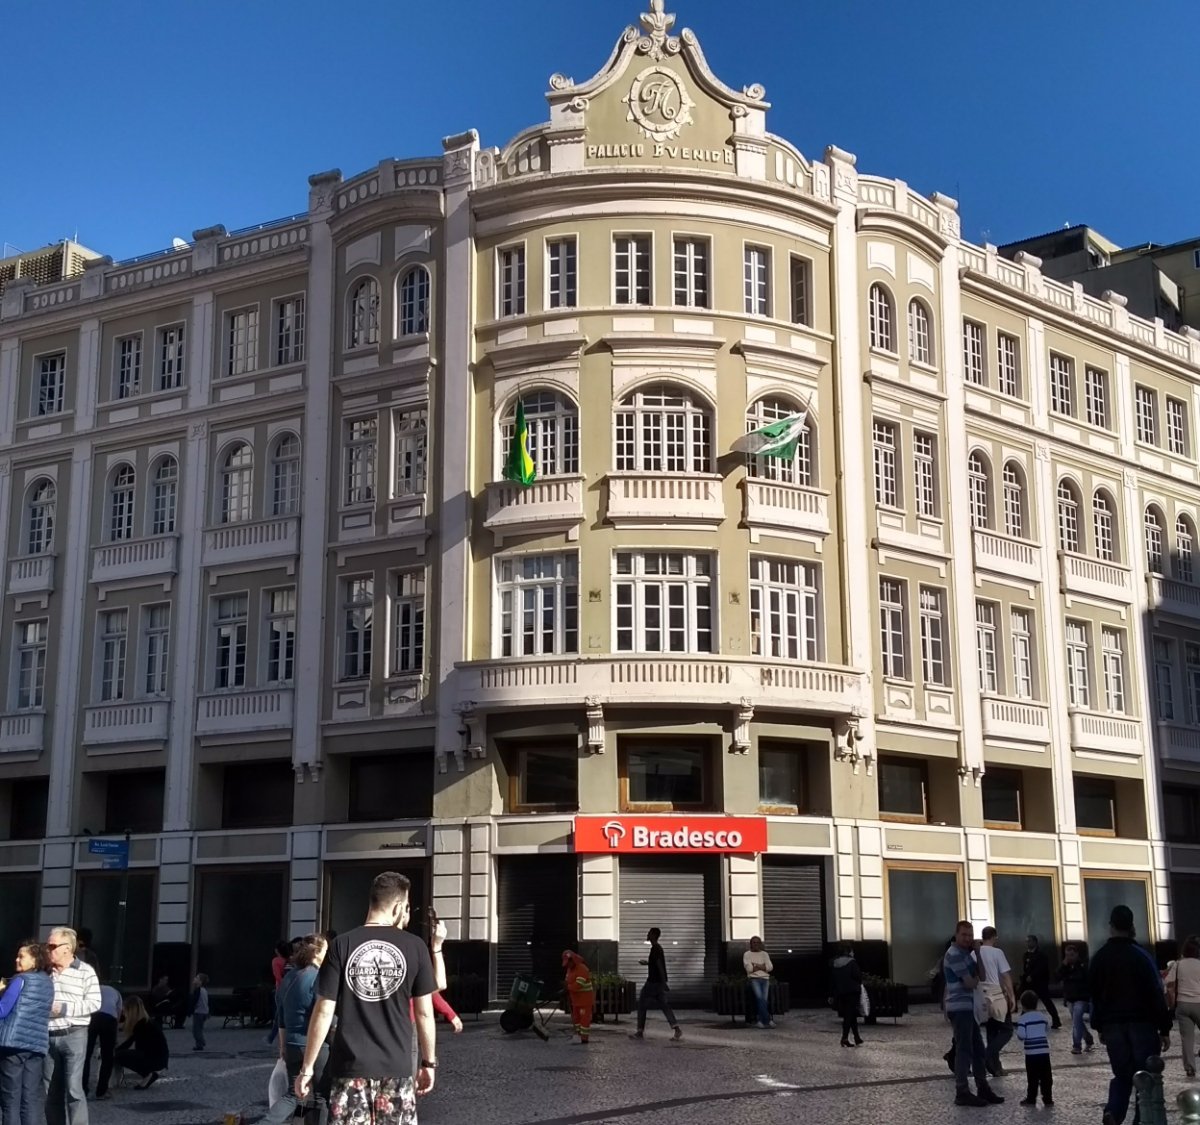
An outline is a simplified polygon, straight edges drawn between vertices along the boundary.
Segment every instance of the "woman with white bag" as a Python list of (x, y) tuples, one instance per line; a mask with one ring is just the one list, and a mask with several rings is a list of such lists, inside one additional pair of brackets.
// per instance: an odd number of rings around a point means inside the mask
[[(298, 1102), (294, 1090), (296, 1077), (302, 1065), (309, 1024), (315, 1003), (317, 975), (329, 947), (324, 935), (317, 933), (301, 938), (295, 949), (292, 965), (278, 987), (276, 997), (276, 1022), (279, 1029), (280, 1060), (285, 1067), (284, 1088), (280, 1091), (278, 1077), (279, 1063), (270, 1080), (270, 1110), (261, 1120), (262, 1125), (284, 1125), (292, 1121)], [(312, 1087), (314, 1104), (306, 1108), (304, 1118), (306, 1125), (325, 1125), (328, 1119), (327, 1084), (322, 1080), (329, 1053), (328, 1045), (323, 1045), (313, 1066)]]
[(854, 1047), (861, 1046), (863, 1041), (859, 1032), (858, 1019), (865, 996), (861, 970), (854, 956), (850, 943), (844, 943), (840, 946), (839, 955), (833, 962), (833, 987), (835, 1004), (842, 1021), (841, 1047), (851, 1047), (851, 1035)]

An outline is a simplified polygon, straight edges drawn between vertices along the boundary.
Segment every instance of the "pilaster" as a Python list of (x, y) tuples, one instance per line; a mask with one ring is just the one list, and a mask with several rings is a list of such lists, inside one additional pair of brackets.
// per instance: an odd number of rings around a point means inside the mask
[(862, 940), (882, 940), (886, 937), (885, 914), (885, 896), (883, 862), (883, 828), (879, 825), (860, 825), (856, 828), (858, 857), (858, 904), (860, 923), (860, 936)]
[(763, 928), (759, 867), (759, 856), (730, 855), (727, 861), (728, 883), (728, 912), (729, 916), (728, 939), (735, 942), (748, 941), (751, 937), (761, 935)]
[(161, 859), (158, 876), (156, 942), (188, 942), (191, 938), (190, 913), (192, 874), (192, 837), (182, 832), (163, 836), (161, 844)]
[(20, 382), (20, 342), (16, 339), (6, 339), (0, 343), (0, 447), (9, 447), (13, 442)]
[(293, 829), (291, 833), (291, 850), (292, 858), (290, 870), (288, 925), (288, 934), (304, 934), (317, 930), (320, 911), (321, 885), (321, 831), (318, 826)]
[(579, 860), (581, 869), (579, 915), (579, 934), (582, 941), (619, 941), (619, 932), (617, 910), (617, 862), (615, 856), (601, 855), (582, 855)]
[(468, 850), (468, 828), (462, 824), (437, 825), (433, 830), (434, 844), (432, 889), (431, 900), (439, 918), (447, 926), (447, 938), (454, 941), (465, 940), (467, 936), (469, 911), (468, 892), (471, 858)]

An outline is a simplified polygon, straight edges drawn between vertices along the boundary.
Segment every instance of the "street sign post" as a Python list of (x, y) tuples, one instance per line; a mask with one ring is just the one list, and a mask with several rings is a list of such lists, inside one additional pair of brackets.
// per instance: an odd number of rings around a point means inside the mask
[(90, 839), (88, 845), (89, 854), (101, 856), (101, 868), (107, 870), (119, 870), (121, 874), (112, 963), (110, 969), (111, 984), (119, 987), (123, 982), (123, 961), (129, 882), (130, 834), (127, 830), (123, 840)]
[(88, 841), (88, 850), (89, 854), (101, 856), (101, 869), (110, 870), (127, 870), (129, 860), (129, 839), (122, 840), (92, 839)]

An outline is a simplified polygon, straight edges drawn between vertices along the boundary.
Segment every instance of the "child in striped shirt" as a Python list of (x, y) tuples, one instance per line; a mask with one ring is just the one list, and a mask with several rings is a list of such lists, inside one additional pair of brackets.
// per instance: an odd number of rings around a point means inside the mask
[(1038, 997), (1033, 991), (1026, 991), (1020, 996), (1021, 1013), (1016, 1022), (1016, 1035), (1024, 1044), (1027, 1078), (1027, 1096), (1019, 1103), (1023, 1106), (1035, 1106), (1039, 1089), (1045, 1106), (1053, 1106), (1052, 1090), (1053, 1080), (1050, 1054), (1049, 1035), (1050, 1023), (1046, 1015), (1038, 1011)]

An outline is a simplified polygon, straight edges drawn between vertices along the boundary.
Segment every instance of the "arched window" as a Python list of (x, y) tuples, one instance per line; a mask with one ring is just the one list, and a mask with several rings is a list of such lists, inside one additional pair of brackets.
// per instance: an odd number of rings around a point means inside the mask
[(1094, 553), (1099, 560), (1112, 562), (1117, 560), (1117, 546), (1115, 505), (1107, 493), (1097, 489), (1093, 497), (1093, 515)]
[(56, 511), (56, 484), (45, 477), (35, 482), (30, 492), (27, 514), (27, 529), (26, 546), (29, 555), (38, 555), (52, 552)]
[(972, 527), (984, 529), (991, 527), (991, 486), (989, 466), (983, 454), (976, 451), (970, 454), (968, 461), (969, 502)]
[(351, 291), (348, 307), (347, 332), (347, 346), (352, 349), (378, 344), (379, 338), (379, 289), (375, 279), (368, 277), (358, 282)]
[(869, 288), (869, 321), (870, 347), (892, 352), (895, 350), (893, 304), (890, 294), (883, 285), (876, 283)]
[(176, 526), (178, 475), (178, 463), (174, 457), (166, 456), (161, 459), (154, 470), (152, 481), (151, 502), (151, 535), (161, 535), (174, 533)]
[(930, 312), (923, 302), (914, 298), (908, 305), (908, 322), (909, 360), (928, 365), (933, 365), (933, 348)]
[(707, 407), (686, 390), (672, 385), (661, 384), (647, 387), (628, 396), (620, 405), (615, 415), (616, 467), (618, 471), (682, 473), (708, 473), (712, 471), (712, 418)]
[[(529, 435), (529, 451), (539, 477), (579, 474), (579, 422), (578, 411), (574, 403), (563, 395), (549, 390), (542, 390), (520, 396)], [(513, 400), (500, 422), (500, 443), (498, 452), (502, 461), (506, 456), (515, 430), (517, 401)]]
[[(806, 420), (799, 437), (794, 458), (788, 460), (778, 457), (748, 456), (749, 477), (809, 487), (816, 487), (813, 430), (810, 422)], [(746, 430), (750, 432), (797, 413), (801, 408), (799, 404), (783, 399), (769, 398), (759, 400), (750, 406), (746, 416)]]
[(1005, 526), (1005, 534), (1015, 538), (1024, 538), (1026, 526), (1024, 474), (1020, 466), (1016, 461), (1009, 461), (1004, 464), (1002, 476)]
[(1164, 539), (1163, 535), (1164, 523), (1160, 512), (1153, 506), (1147, 506), (1144, 516), (1144, 525), (1147, 569), (1150, 573), (1165, 575)]
[(1059, 549), (1078, 554), (1080, 549), (1079, 522), (1079, 510), (1080, 504), (1077, 492), (1071, 484), (1064, 480), (1059, 483), (1057, 491)]
[(253, 455), (250, 446), (245, 443), (236, 443), (228, 452), (222, 464), (221, 497), (220, 519), (223, 524), (249, 521), (253, 515)]
[(1193, 582), (1193, 569), (1192, 560), (1195, 537), (1195, 528), (1187, 515), (1180, 515), (1176, 521), (1175, 559), (1174, 564), (1175, 576), (1179, 581), (1189, 583)]
[(430, 276), (426, 267), (418, 265), (411, 268), (402, 275), (399, 285), (398, 316), (398, 336), (404, 336), (427, 332), (429, 327)]
[(124, 463), (116, 471), (112, 479), (109, 500), (109, 541), (127, 540), (133, 538), (135, 490), (136, 482), (134, 467)]
[(271, 510), (273, 516), (285, 516), (298, 514), (300, 505), (300, 487), (301, 453), (299, 437), (287, 432), (276, 439), (271, 451)]

